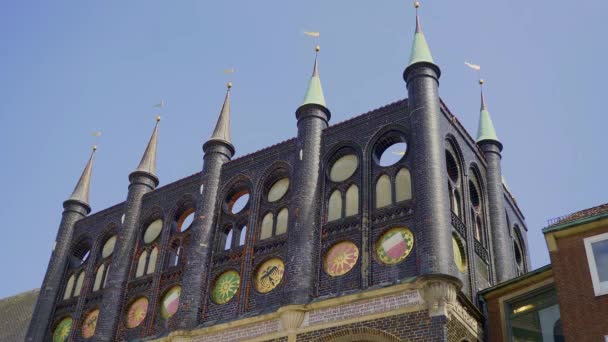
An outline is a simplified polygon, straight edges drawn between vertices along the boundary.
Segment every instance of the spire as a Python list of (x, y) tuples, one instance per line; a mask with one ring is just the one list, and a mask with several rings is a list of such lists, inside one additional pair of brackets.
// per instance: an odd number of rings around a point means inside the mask
[(158, 129), (159, 123), (161, 118), (158, 115), (156, 119), (156, 124), (145, 151), (139, 164), (135, 171), (145, 172), (154, 176), (156, 176), (156, 163), (157, 151)]
[(413, 42), (409, 61), (408, 66), (421, 62), (434, 63), (430, 50), (422, 30), (418, 13), (418, 8), (420, 7), (420, 3), (417, 1), (415, 2), (416, 14), (416, 26), (414, 38)]
[(227, 89), (225, 99), (214, 131), (212, 135), (209, 140), (217, 140), (226, 142), (230, 144), (231, 143), (230, 132), (230, 91), (233, 84), (229, 82), (227, 85)]
[(315, 49), (315, 59), (312, 76), (309, 83), (302, 105), (311, 104), (316, 104), (321, 106), (326, 107), (326, 105), (322, 88), (318, 70), (318, 61), (317, 63), (318, 55), (319, 50), (320, 52), (320, 47), (317, 45)]
[(478, 143), (485, 140), (489, 140), (499, 142), (489, 111), (487, 109), (484, 95), (483, 91), (483, 87), (484, 81), (481, 79), (479, 82), (481, 89), (481, 100), (480, 117), (478, 129), (477, 140)]
[(76, 201), (89, 205), (89, 201), (90, 183), (91, 178), (94, 155), (98, 146), (94, 146), (89, 159), (77, 184), (72, 194), (69, 199), (70, 200)]

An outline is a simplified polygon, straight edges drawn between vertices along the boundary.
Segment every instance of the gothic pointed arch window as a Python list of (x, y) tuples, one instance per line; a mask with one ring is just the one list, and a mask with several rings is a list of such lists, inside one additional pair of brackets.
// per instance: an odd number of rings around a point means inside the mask
[(184, 201), (177, 211), (178, 214), (174, 216), (175, 221), (168, 244), (167, 251), (164, 264), (165, 270), (170, 270), (169, 269), (182, 266), (184, 264), (185, 250), (190, 240), (191, 228), (194, 223), (195, 216), (194, 203), (191, 199)]
[(117, 239), (116, 235), (112, 235), (105, 240), (101, 249), (99, 257), (99, 261), (95, 273), (95, 277), (92, 291), (95, 292), (105, 288), (105, 284), (106, 285), (112, 258)]
[(411, 173), (408, 167), (408, 147), (406, 136), (403, 132), (396, 130), (391, 130), (380, 137), (375, 143), (372, 152), (372, 158), (373, 162), (372, 166), (373, 182), (373, 207), (376, 209), (381, 209), (393, 206), (399, 203), (411, 200), (413, 196)]
[(160, 218), (151, 221), (144, 229), (142, 239), (139, 241), (141, 246), (137, 258), (135, 273), (136, 278), (154, 273), (156, 270), (159, 252), (161, 237), (164, 225), (164, 221)]
[(359, 156), (351, 147), (344, 147), (335, 152), (329, 160), (326, 178), (326, 218), (328, 223), (340, 220), (358, 215), (360, 210), (360, 177)]
[(63, 300), (65, 300), (80, 296), (82, 292), (86, 273), (85, 270), (86, 265), (90, 258), (91, 250), (91, 241), (87, 238), (83, 238), (73, 247), (68, 262), (67, 272), (63, 293)]
[(462, 170), (459, 155), (453, 141), (447, 140), (446, 144), (447, 146), (445, 153), (446, 165), (448, 180), (449, 200), (452, 213), (458, 217), (463, 222), (463, 217), (462, 192), (463, 194), (462, 185)]
[(516, 223), (513, 228), (513, 244), (515, 260), (517, 272), (518, 276), (523, 275), (526, 271), (526, 257), (525, 244), (523, 238), (521, 234), (520, 228)]
[(485, 201), (482, 190), (481, 183), (476, 170), (472, 168), (469, 173), (470, 173), (468, 184), (469, 189), (469, 201), (471, 217), (470, 220), (473, 230), (475, 240), (485, 248), (487, 248), (486, 213), (485, 206)]

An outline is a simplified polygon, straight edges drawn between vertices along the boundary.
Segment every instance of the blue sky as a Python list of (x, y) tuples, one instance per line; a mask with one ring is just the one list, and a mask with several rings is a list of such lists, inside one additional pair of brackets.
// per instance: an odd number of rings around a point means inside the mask
[[(401, 75), (408, 58), (414, 26), (414, 12), (410, 0), (363, 1), (359, 0), (261, 1), (144, 0), (124, 1), (7, 1), (0, 3), (0, 148), (2, 189), (0, 217), (4, 227), (0, 247), (1, 297), (40, 286), (60, 220), (63, 201), (69, 197), (95, 141), (90, 132), (102, 130), (92, 184), (91, 203), (94, 212), (126, 199), (128, 175), (137, 165), (158, 113), (152, 106), (164, 98), (159, 144), (158, 172), (162, 185), (199, 171), (202, 163), (201, 145), (213, 129), (228, 78), (221, 70), (234, 67), (232, 105), (232, 137), (239, 156), (297, 135), (294, 113), (304, 94), (312, 66), (314, 40), (303, 35), (303, 31), (321, 31), (320, 73), (333, 124), (407, 96)], [(423, 1), (422, 16), (424, 30), (437, 64), (442, 68), (440, 95), (468, 130), (475, 135), (479, 110), (479, 96), (475, 73), (463, 65), (465, 60), (481, 64), (486, 84), (486, 98), (499, 136), (504, 144), (503, 173), (527, 219), (532, 263), (536, 268), (549, 262), (541, 230), (547, 219), (606, 202), (608, 158), (602, 141), (608, 122), (602, 103), (607, 73), (608, 51), (605, 44), (607, 2), (602, 0), (574, 2), (562, 0), (512, 1), (429, 1)]]

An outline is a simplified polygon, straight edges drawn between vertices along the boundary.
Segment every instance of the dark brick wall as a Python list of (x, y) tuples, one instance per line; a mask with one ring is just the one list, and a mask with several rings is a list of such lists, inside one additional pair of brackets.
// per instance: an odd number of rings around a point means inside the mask
[[(476, 167), (486, 197), (486, 160), (474, 141), (442, 103), (435, 113), (438, 121), (429, 126), (435, 135), (432, 150), (441, 167), (430, 178), (430, 173), (417, 171), (426, 160), (427, 152), (421, 148), (425, 138), (421, 132), (414, 138), (414, 130), (425, 130), (419, 121), (413, 123), (408, 102), (401, 100), (322, 130), (319, 159), (319, 199), (314, 212), (314, 230), (312, 248), (288, 254), (288, 234), (264, 240), (259, 239), (262, 217), (268, 211), (276, 212), (283, 207), (290, 208), (290, 216), (295, 213), (293, 200), (301, 195), (295, 184), (295, 173), (300, 143), (297, 139), (292, 139), (225, 163), (218, 168), (193, 175), (150, 192), (142, 197), (141, 207), (137, 210), (141, 220), (134, 225), (133, 255), (122, 261), (127, 264), (128, 274), (124, 284), (124, 296), (109, 295), (107, 289), (92, 293), (95, 270), (102, 260), (92, 258), (85, 266), (87, 274), (81, 298), (64, 301), (57, 299), (52, 317), (54, 322), (65, 316), (72, 316), (76, 322), (73, 338), (78, 338), (82, 316), (92, 308), (105, 306), (117, 320), (117, 330), (122, 339), (165, 334), (182, 326), (209, 325), (218, 322), (273, 311), (284, 303), (285, 291), (299, 280), (286, 278), (274, 291), (263, 295), (256, 292), (252, 285), (253, 272), (260, 263), (271, 257), (281, 258), (288, 266), (292, 260), (312, 261), (312, 296), (326, 298), (365, 289), (371, 286), (384, 286), (418, 275), (432, 257), (443, 270), (462, 279), (467, 297), (474, 298), (478, 289), (494, 282), (493, 251), (475, 248), (466, 187), (462, 195), (465, 214), (460, 223), (455, 223), (449, 214), (447, 194), (440, 189), (447, 185), (443, 153), (449, 137), (458, 150), (465, 185), (471, 167)], [(70, 245), (80, 238), (87, 237), (93, 241), (92, 255), (97, 256), (111, 226), (119, 229), (121, 215), (129, 209), (124, 203), (76, 221)], [(408, 258), (397, 265), (389, 266), (380, 263), (376, 258), (375, 245), (382, 232), (397, 226), (410, 228), (415, 236), (414, 249)], [(402, 166), (412, 172), (413, 198), (381, 209), (375, 209), (375, 181), (382, 173), (393, 177)], [(134, 280), (136, 257), (141, 250), (141, 237), (146, 224), (154, 217), (164, 218), (164, 228), (158, 243), (160, 251), (155, 274)], [(360, 255), (356, 266), (343, 277), (329, 277), (323, 269), (323, 256), (334, 243), (350, 240), (360, 248)], [(345, 191), (351, 184), (358, 184), (360, 202), (359, 215), (327, 223), (327, 202), (332, 190), (339, 188)], [(210, 304), (209, 293), (215, 277), (228, 268), (234, 268), (241, 275), (241, 286), (236, 297), (226, 305)], [(392, 134), (402, 134), (408, 143), (408, 153), (391, 167), (378, 167), (376, 145)], [(328, 182), (328, 172), (335, 158), (343, 148), (359, 156), (359, 167), (351, 179), (339, 184)], [(451, 237), (452, 231), (463, 232), (469, 268), (465, 273), (458, 272), (453, 261), (450, 241), (447, 249), (436, 252), (435, 237)], [(217, 250), (218, 232), (229, 222), (246, 224), (248, 228), (245, 245), (226, 252)], [(169, 287), (181, 283), (184, 290), (179, 314), (168, 321), (159, 316), (159, 305), (163, 294)], [(123, 322), (127, 306), (134, 298), (144, 295), (150, 302), (147, 320), (137, 329), (126, 329)], [(237, 185), (243, 185), (251, 194), (247, 209), (237, 217), (225, 213), (225, 201)], [(266, 203), (265, 196), (269, 182), (278, 174), (289, 177), (292, 182), (284, 200), (276, 204)], [(182, 234), (174, 230), (179, 216), (187, 208), (197, 208), (197, 214), (210, 212), (214, 218), (206, 221), (198, 216), (189, 232)], [(511, 227), (519, 224), (524, 242), (526, 231), (523, 216), (506, 190), (504, 200)], [(177, 239), (189, 246), (178, 268), (166, 268), (169, 246)], [(437, 211), (442, 213), (441, 229), (428, 236), (430, 223), (425, 217)], [(200, 182), (206, 184), (203, 193), (216, 188), (207, 201), (200, 201)], [(478, 271), (481, 258), (485, 259), (489, 280)], [(441, 206), (423, 204), (431, 197)], [(64, 288), (67, 275), (64, 271), (59, 288)], [(124, 254), (118, 245), (113, 257)], [(416, 91), (429, 91), (424, 84)], [(427, 215), (416, 213), (423, 207)], [(290, 220), (289, 233), (294, 229)]]

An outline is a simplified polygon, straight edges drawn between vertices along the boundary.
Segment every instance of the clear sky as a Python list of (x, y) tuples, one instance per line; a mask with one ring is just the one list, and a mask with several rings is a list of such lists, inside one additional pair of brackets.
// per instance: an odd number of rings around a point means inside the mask
[[(227, 77), (222, 70), (234, 67), (232, 103), (232, 134), (237, 157), (297, 135), (294, 112), (304, 95), (313, 62), (315, 40), (305, 36), (302, 31), (321, 31), (320, 73), (333, 124), (407, 96), (402, 73), (407, 62), (414, 28), (414, 11), (410, 0), (211, 1), (191, 0), (0, 1), (0, 178), (3, 183), (0, 199), (0, 218), (3, 225), (0, 247), (1, 297), (41, 286), (60, 219), (63, 201), (69, 197), (96, 139), (90, 133), (102, 130), (92, 183), (91, 204), (94, 212), (125, 200), (129, 173), (136, 168), (159, 111), (152, 106), (164, 98), (159, 143), (158, 172), (161, 186), (201, 170), (202, 160), (201, 146), (211, 133), (223, 99)], [(423, 1), (421, 20), (436, 63), (443, 69), (439, 94), (468, 130), (475, 136), (479, 111), (479, 93), (476, 73), (464, 66), (464, 60), (480, 64), (486, 81), (486, 98), (500, 139), (504, 142), (503, 173), (527, 220), (533, 268), (550, 262), (541, 231), (547, 219), (608, 201), (608, 160), (604, 140), (608, 121), (603, 105), (608, 50), (605, 45), (607, 0), (570, 1), (560, 0), (512, 1)]]

